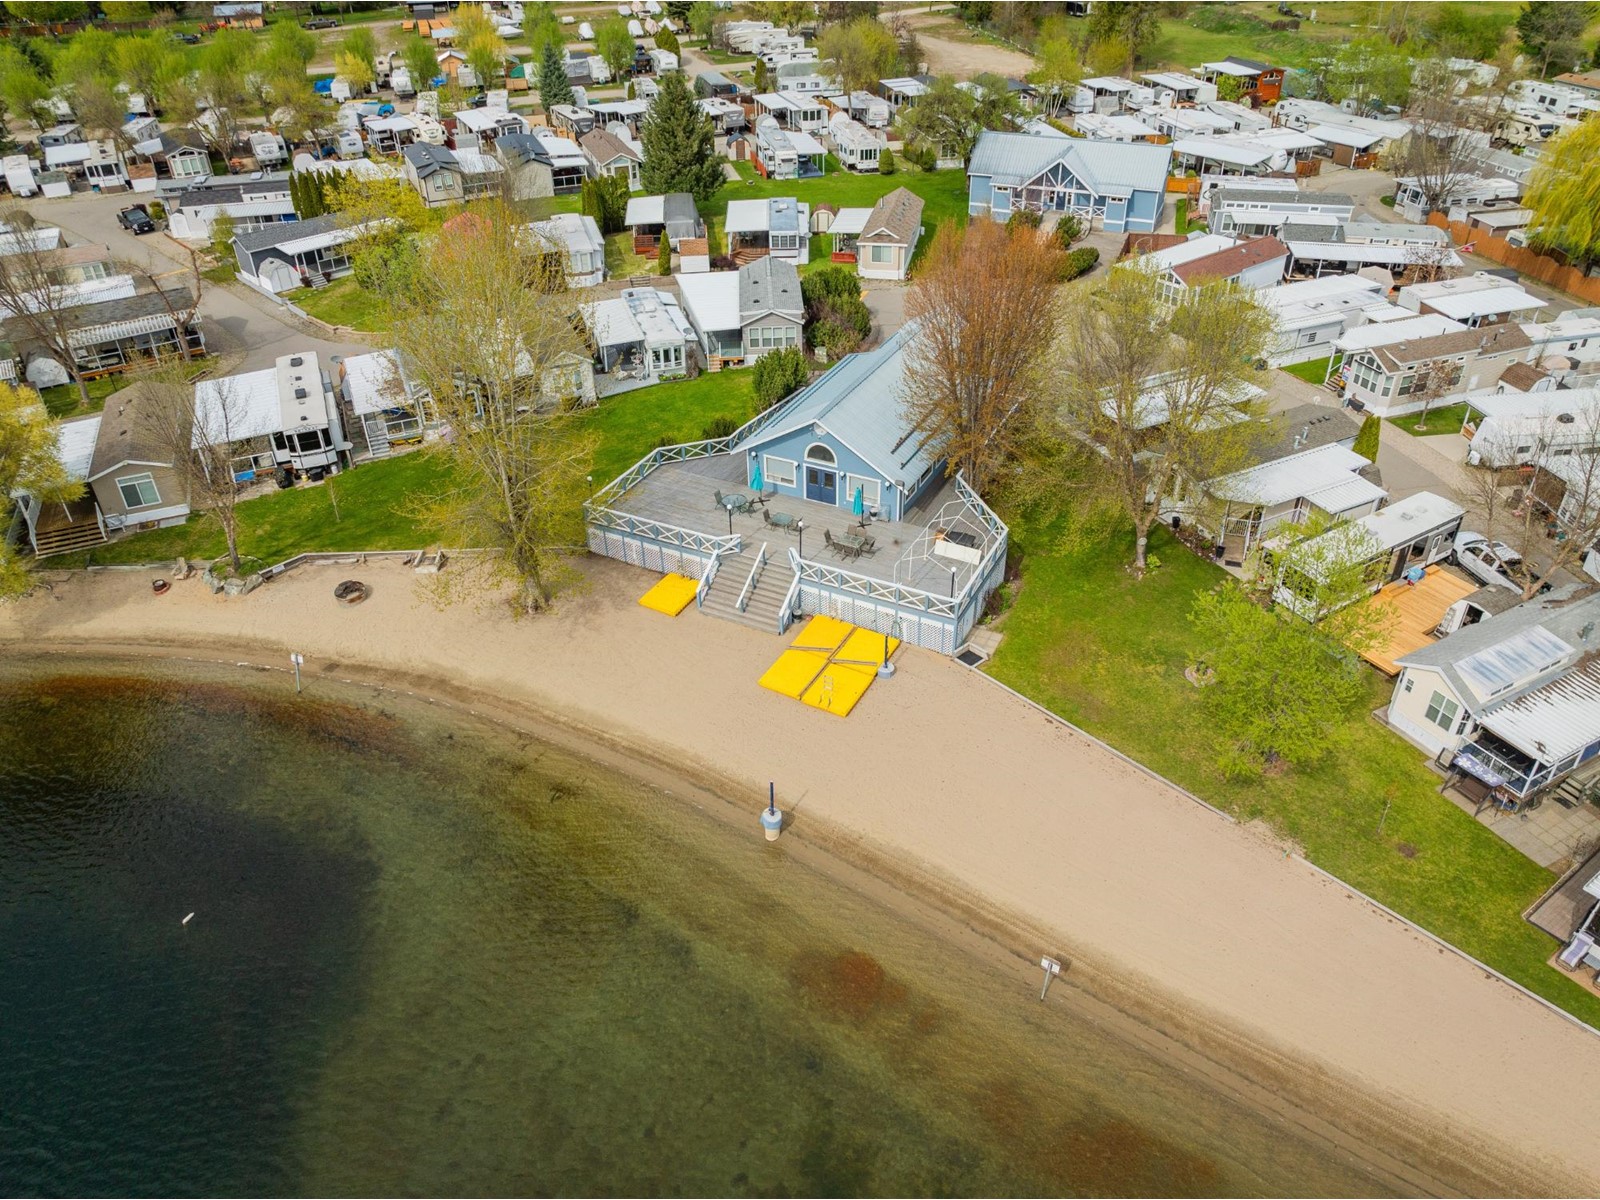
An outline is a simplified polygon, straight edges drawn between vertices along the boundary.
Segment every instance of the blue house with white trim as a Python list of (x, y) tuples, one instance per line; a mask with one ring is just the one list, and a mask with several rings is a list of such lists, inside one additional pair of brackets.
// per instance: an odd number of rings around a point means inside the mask
[(586, 507), (589, 550), (651, 569), (697, 577), (702, 610), (780, 633), (798, 616), (824, 613), (947, 654), (959, 653), (1003, 574), (1009, 530), (960, 477), (947, 474), (945, 458), (907, 420), (902, 402), (906, 349), (916, 334), (912, 325), (875, 350), (848, 356), (803, 390), (760, 415), (729, 437), (657, 449), (594, 496)]
[(968, 167), (970, 215), (1005, 220), (1017, 209), (1075, 214), (1088, 226), (1112, 232), (1154, 232), (1162, 219), (1172, 149), (1143, 143), (1123, 143), (1037, 134), (985, 131), (980, 134)]

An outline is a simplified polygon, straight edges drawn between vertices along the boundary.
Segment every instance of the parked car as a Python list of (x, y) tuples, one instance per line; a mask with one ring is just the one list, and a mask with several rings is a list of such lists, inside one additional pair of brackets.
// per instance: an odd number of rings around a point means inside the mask
[(182, 32), (176, 32), (171, 35), (174, 39), (185, 45), (195, 45), (200, 43), (201, 39), (197, 34)]
[(1521, 561), (1521, 555), (1512, 548), (1498, 541), (1492, 542), (1482, 534), (1470, 531), (1461, 531), (1456, 535), (1451, 560), (1475, 579), (1486, 585), (1506, 588), (1521, 593), (1522, 585), (1512, 578), (1510, 573)]
[(330, 17), (317, 17), (303, 23), (303, 27), (308, 30), (318, 30), (338, 27), (339, 22), (335, 19)]
[(119, 211), (118, 216), (118, 222), (126, 229), (138, 236), (156, 231), (156, 226), (147, 209), (142, 205), (134, 205)]
[(488, 102), (488, 97), (486, 92), (481, 92), (470, 98), (469, 107), (474, 108), (482, 108), (486, 106)]

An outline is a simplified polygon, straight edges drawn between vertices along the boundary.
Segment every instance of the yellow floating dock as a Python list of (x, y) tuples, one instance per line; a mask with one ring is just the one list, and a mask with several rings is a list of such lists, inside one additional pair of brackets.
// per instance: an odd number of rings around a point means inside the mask
[[(884, 636), (827, 616), (814, 616), (761, 678), (761, 686), (839, 716), (847, 716), (870, 687), (884, 658)], [(889, 652), (891, 656), (900, 646), (900, 639), (889, 638)]]
[(674, 617), (683, 611), (695, 598), (698, 586), (697, 581), (674, 573), (669, 573), (639, 598), (639, 605)]

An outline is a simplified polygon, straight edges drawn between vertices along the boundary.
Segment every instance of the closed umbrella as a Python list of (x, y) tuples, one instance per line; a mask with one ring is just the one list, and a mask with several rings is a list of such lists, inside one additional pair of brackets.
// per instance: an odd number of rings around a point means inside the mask
[(855, 490), (852, 502), (852, 513), (858, 517), (863, 517), (865, 512), (864, 503), (863, 488), (859, 485)]
[(764, 488), (764, 481), (760, 461), (756, 460), (753, 470), (750, 485), (753, 491), (760, 493)]

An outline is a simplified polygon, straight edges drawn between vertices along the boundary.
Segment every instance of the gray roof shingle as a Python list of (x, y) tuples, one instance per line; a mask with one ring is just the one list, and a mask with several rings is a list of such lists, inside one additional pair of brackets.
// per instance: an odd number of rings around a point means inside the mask
[(804, 309), (798, 271), (794, 263), (768, 255), (742, 267), (737, 271), (739, 287), (739, 311), (741, 324), (759, 314), (774, 312), (801, 319)]
[(266, 249), (297, 239), (332, 231), (338, 227), (338, 217), (332, 213), (301, 221), (285, 222), (275, 222), (258, 228), (238, 231), (233, 240), (248, 253)]

